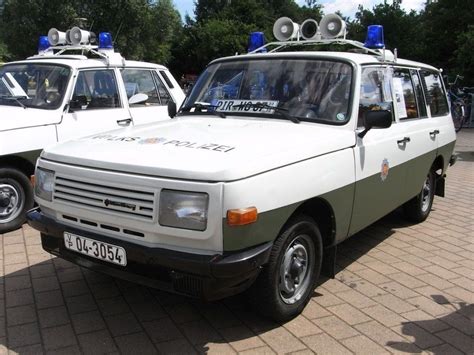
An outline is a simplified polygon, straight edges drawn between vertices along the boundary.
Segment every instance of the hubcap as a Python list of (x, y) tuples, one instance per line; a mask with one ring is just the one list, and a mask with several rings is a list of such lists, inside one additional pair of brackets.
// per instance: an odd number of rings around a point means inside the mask
[(0, 184), (0, 223), (7, 223), (15, 219), (21, 212), (23, 208), (24, 202), (22, 191), (13, 185), (9, 184)]
[(429, 209), (430, 204), (431, 200), (432, 188), (431, 184), (430, 177), (428, 176), (425, 181), (422, 190), (422, 211), (425, 212)]
[(311, 272), (314, 259), (314, 251), (310, 246), (312, 241), (308, 235), (299, 235), (289, 244), (284, 254), (280, 268), (280, 282), (279, 287), (280, 295), (283, 301), (288, 304), (293, 304), (301, 299), (311, 282)]

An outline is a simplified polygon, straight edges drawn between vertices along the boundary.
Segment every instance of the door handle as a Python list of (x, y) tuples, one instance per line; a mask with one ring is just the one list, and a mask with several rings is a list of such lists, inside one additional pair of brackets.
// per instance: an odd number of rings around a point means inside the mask
[(118, 120), (116, 121), (119, 126), (128, 126), (132, 121), (131, 117), (126, 119)]
[(432, 136), (435, 136), (439, 134), (440, 132), (440, 131), (436, 129), (436, 130), (433, 131), (429, 133), (431, 137)]
[(397, 140), (397, 142), (399, 145), (408, 143), (409, 141), (410, 143), (410, 137), (404, 137), (403, 139), (399, 140)]

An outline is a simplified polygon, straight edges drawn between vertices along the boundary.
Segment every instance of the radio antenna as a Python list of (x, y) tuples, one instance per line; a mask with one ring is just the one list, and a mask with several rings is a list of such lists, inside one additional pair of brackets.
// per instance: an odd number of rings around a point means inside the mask
[(116, 35), (114, 37), (113, 44), (115, 44), (119, 36), (119, 34), (123, 24), (123, 20), (122, 20), (117, 31)]

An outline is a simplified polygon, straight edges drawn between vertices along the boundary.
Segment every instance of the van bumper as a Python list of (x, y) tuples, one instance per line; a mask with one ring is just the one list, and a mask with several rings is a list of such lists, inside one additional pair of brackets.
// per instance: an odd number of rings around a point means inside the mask
[[(269, 242), (252, 248), (237, 252), (211, 255), (203, 255), (174, 251), (162, 248), (151, 248), (68, 226), (44, 215), (39, 207), (27, 212), (27, 218), (28, 224), (41, 233), (42, 246), (45, 251), (83, 267), (115, 277), (166, 291), (177, 293), (209, 301), (216, 300), (242, 292), (254, 282), (260, 272), (261, 268), (268, 260), (273, 243)], [(127, 266), (117, 265), (67, 249), (64, 243), (64, 231), (124, 248), (127, 256)]]

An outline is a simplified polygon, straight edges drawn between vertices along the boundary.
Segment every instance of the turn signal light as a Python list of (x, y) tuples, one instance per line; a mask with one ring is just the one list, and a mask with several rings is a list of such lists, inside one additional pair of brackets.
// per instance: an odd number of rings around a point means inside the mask
[(237, 226), (250, 224), (256, 222), (258, 216), (258, 212), (256, 207), (247, 207), (249, 208), (237, 209), (232, 209), (227, 211), (227, 224), (230, 226)]

